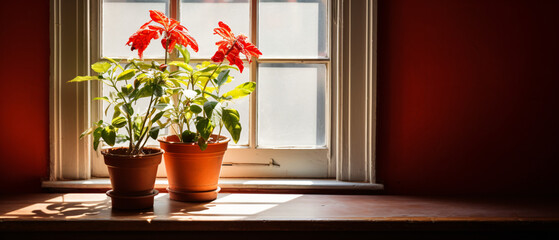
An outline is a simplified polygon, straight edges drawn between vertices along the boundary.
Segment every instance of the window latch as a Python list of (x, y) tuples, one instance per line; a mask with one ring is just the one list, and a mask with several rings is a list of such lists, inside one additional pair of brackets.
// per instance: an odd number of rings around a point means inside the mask
[(280, 164), (276, 162), (272, 157), (268, 163), (249, 163), (231, 162), (224, 162), (223, 161), (222, 166), (265, 166), (276, 167), (280, 167)]

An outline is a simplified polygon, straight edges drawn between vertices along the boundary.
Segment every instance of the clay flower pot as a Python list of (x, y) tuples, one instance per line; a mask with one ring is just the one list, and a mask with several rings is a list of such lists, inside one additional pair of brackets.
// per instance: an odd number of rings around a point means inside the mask
[[(220, 142), (214, 143), (209, 143), (207, 149), (202, 151), (198, 145), (194, 143), (185, 143), (179, 142), (178, 136), (173, 135), (158, 138), (162, 149), (165, 151), (164, 156), (169, 186), (168, 188), (170, 199), (179, 201), (194, 202), (202, 202), (215, 200), (219, 191), (218, 182), (220, 174), (222, 161), (230, 139), (224, 136), (219, 137)], [(214, 140), (218, 135), (211, 135)]]
[(107, 165), (111, 181), (112, 189), (107, 192), (107, 195), (111, 197), (113, 209), (121, 209), (125, 210), (140, 209), (144, 209), (153, 207), (153, 198), (158, 192), (154, 187), (158, 165), (160, 164), (162, 158), (163, 150), (156, 148), (144, 148), (145, 155), (125, 155), (127, 148), (121, 147), (115, 148), (105, 149), (101, 151), (104, 157), (105, 164)]

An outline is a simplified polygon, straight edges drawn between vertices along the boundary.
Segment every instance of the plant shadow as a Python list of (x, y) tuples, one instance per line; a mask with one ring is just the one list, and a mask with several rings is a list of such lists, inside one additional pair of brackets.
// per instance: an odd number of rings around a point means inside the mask
[(77, 202), (45, 203), (30, 205), (14, 211), (10, 213), (6, 214), (6, 216), (13, 217), (21, 217), (39, 219), (46, 218), (44, 219), (61, 218), (78, 218), (91, 216), (98, 215), (107, 210), (110, 204), (107, 200), (102, 202), (89, 203), (85, 202)]

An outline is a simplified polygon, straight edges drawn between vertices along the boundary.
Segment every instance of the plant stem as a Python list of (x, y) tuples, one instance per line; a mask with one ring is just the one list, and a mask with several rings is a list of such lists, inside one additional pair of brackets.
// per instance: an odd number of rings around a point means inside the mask
[(203, 95), (209, 82), (212, 81), (211, 78), (219, 68), (222, 64), (224, 62), (220, 62), (219, 64), (209, 77), (207, 82), (205, 84), (202, 90), (202, 93)]
[[(133, 124), (132, 123), (131, 116), (127, 115), (129, 114), (127, 112), (126, 115), (128, 121), (129, 127), (128, 131), (129, 137), (129, 149), (127, 150), (127, 154), (129, 154), (132, 152), (133, 148), (133, 140), (134, 136), (132, 132), (132, 128)], [(120, 92), (116, 86), (116, 84), (113, 80), (113, 77), (115, 76), (111, 76), (111, 87), (113, 87), (117, 93)], [(128, 104), (125, 98), (124, 97), (122, 98), (125, 104)], [(118, 94), (117, 95), (118, 97)]]
[(135, 147), (134, 148), (134, 153), (136, 153), (140, 152), (141, 148), (139, 148), (143, 138), (145, 137), (145, 132), (143, 132), (145, 126), (148, 119), (149, 119), (149, 115), (151, 115), (150, 110), (151, 112), (151, 107), (153, 103), (153, 98), (154, 94), (152, 93), (150, 98), (150, 102), (146, 113), (147, 114), (142, 123), (141, 129), (140, 130), (140, 134), (141, 134)]
[(219, 142), (219, 140), (221, 133), (223, 125), (221, 122), (219, 126), (220, 126), (218, 133), (217, 139), (216, 142)]
[(165, 65), (167, 65), (168, 52), (169, 42), (170, 39), (168, 38), (166, 38), (166, 42), (165, 53)]
[[(206, 88), (209, 81), (211, 81), (211, 76), (213, 76), (213, 75), (217, 70), (222, 65), (223, 61), (221, 61), (218, 66), (212, 73), (209, 78), (207, 82), (206, 82), (202, 91), (202, 94), (204, 94)], [(230, 52), (231, 52), (237, 41), (237, 39), (235, 39), (235, 40), (231, 46), (225, 54), (224, 57), (224, 61), (225, 59)]]

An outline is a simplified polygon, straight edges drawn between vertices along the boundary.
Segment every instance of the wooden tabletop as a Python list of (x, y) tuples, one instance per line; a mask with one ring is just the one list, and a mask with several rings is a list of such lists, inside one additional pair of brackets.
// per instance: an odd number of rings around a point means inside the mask
[(161, 193), (156, 196), (153, 209), (137, 212), (112, 211), (109, 199), (105, 194), (93, 193), (69, 193), (59, 194), (8, 195), (0, 197), (0, 231), (65, 231), (70, 230), (93, 231), (242, 231), (336, 231), (437, 230), (482, 230), (487, 228), (509, 230), (519, 229), (530, 230), (559, 230), (559, 198), (527, 198), (511, 197), (491, 198), (469, 197), (434, 197), (371, 195), (272, 194), (220, 193), (217, 200), (207, 203), (186, 203), (169, 200), (167, 193)]

